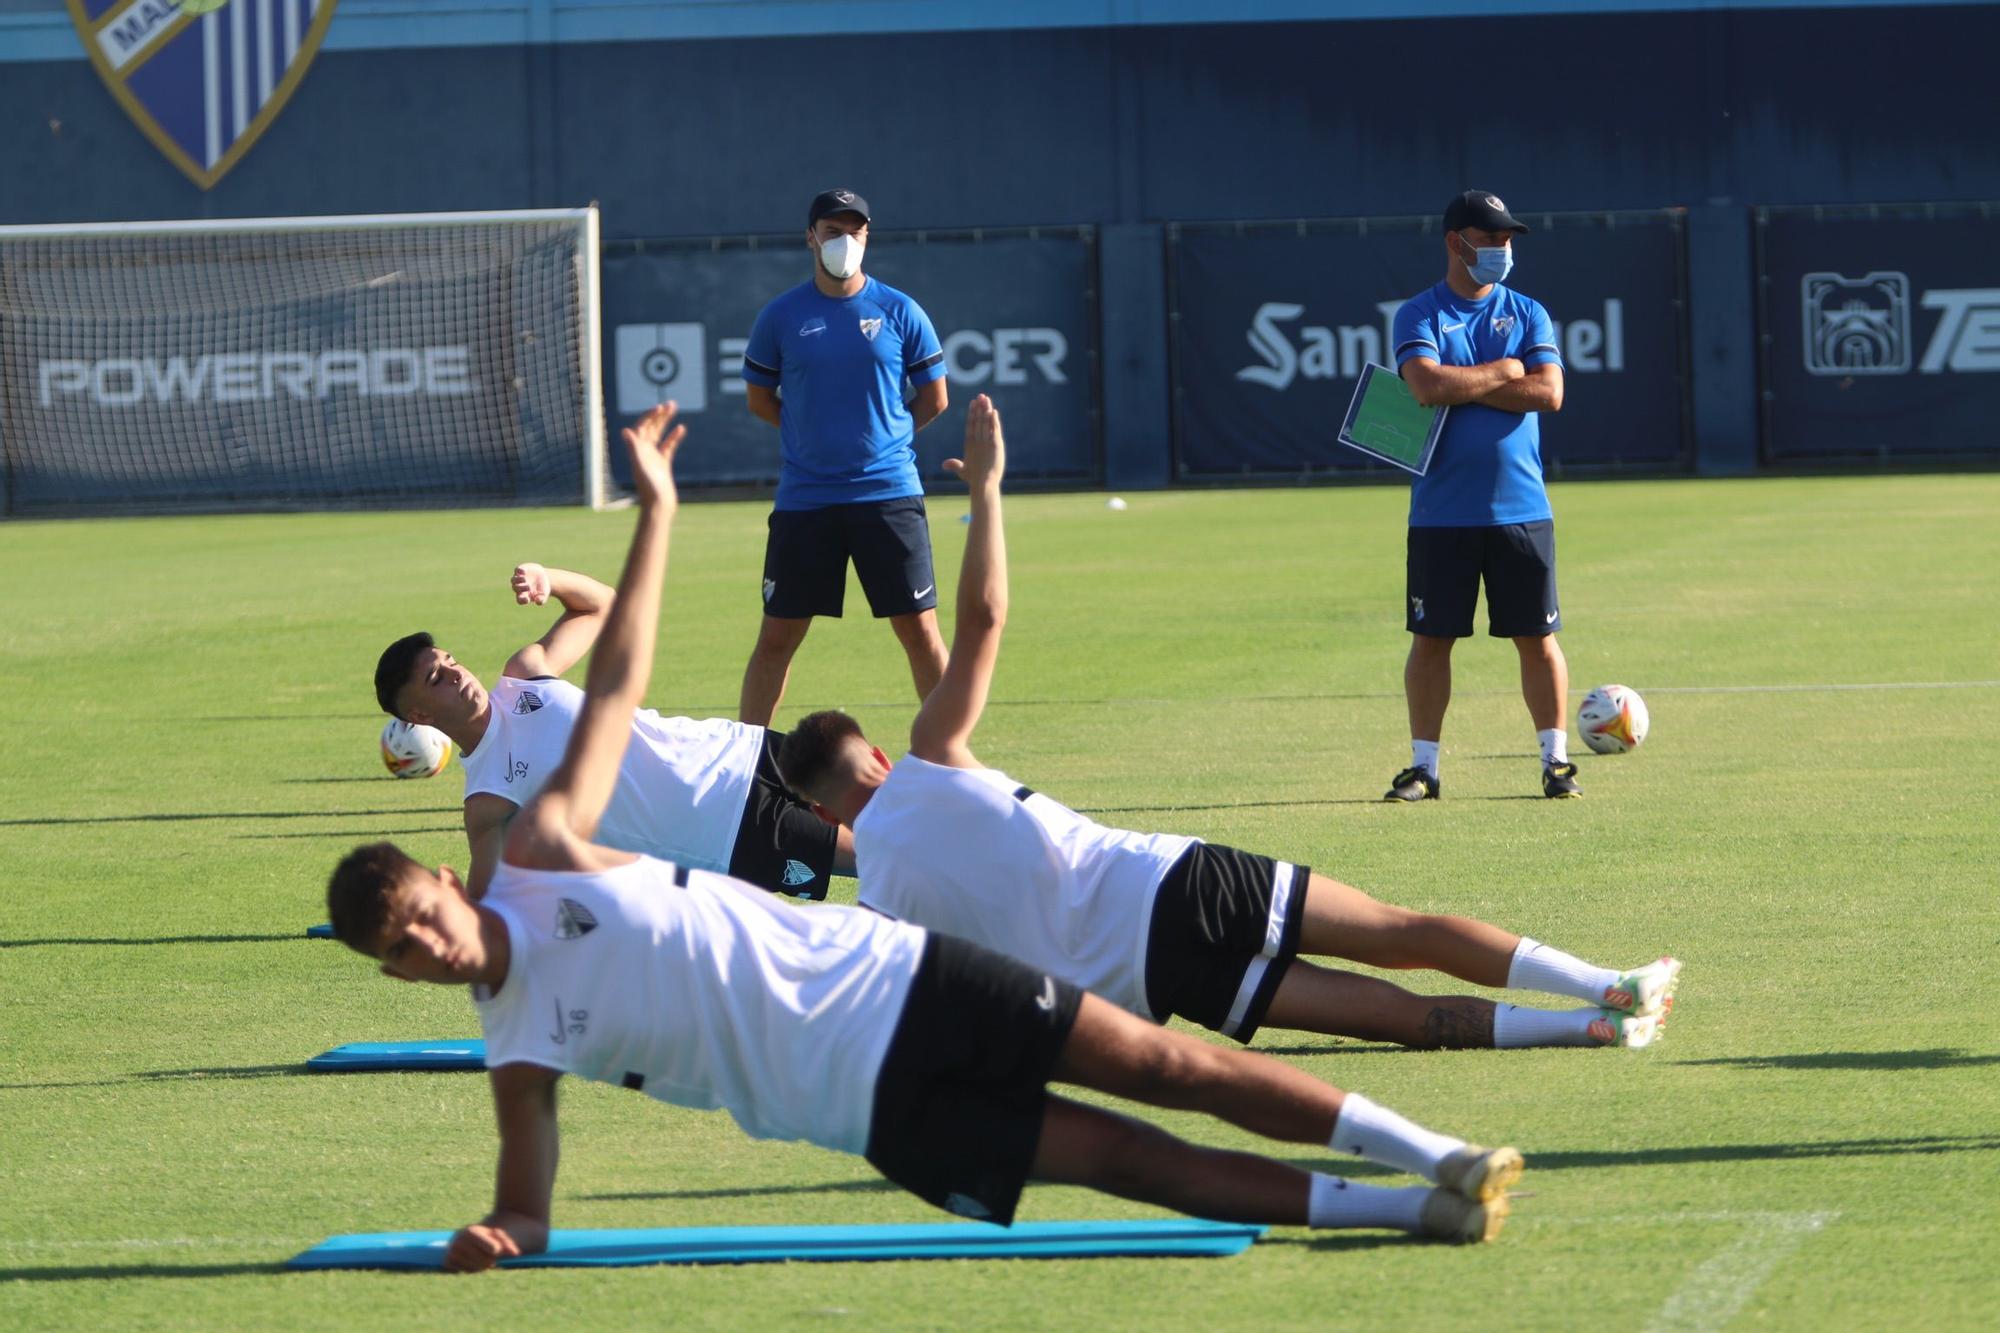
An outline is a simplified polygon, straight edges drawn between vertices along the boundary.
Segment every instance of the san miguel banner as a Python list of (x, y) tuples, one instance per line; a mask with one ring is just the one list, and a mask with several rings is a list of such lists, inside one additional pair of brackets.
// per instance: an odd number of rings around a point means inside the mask
[(1847, 456), (1993, 455), (2000, 452), (2000, 259), (1995, 255), (1993, 205), (1927, 205), (1831, 209), (1764, 209), (1756, 214), (1766, 347), (1763, 371), (1766, 458), (1770, 461)]
[[(1350, 398), (1365, 364), (1393, 365), (1391, 322), (1400, 304), (1442, 279), (1447, 257), (1435, 220), (1370, 220), (1319, 223), (1179, 225), (1169, 229), (1177, 476), (1188, 481), (1387, 469), (1335, 441)], [(1522, 216), (1536, 230), (1517, 244), (1517, 266), (1507, 285), (1542, 302), (1553, 319), (1565, 368), (1565, 406), (1542, 421), (1543, 459), (1552, 473), (1568, 466), (1673, 469), (1689, 463), (1682, 220), (1678, 213)]]
[(321, 46), (338, 0), (68, 0), (68, 7), (90, 59), (111, 92), (154, 145), (203, 190), (213, 187), (248, 151), (286, 105)]
[[(1010, 480), (1094, 482), (1102, 472), (1096, 389), (1095, 241), (1088, 227), (917, 239), (884, 232), (870, 240), (865, 272), (912, 297), (928, 313), (939, 336), (946, 365), (950, 408), (917, 437), (918, 467), (928, 483), (947, 476), (940, 463), (962, 449), (965, 405), (979, 392), (989, 393), (1007, 418)], [(609, 242), (602, 263), (607, 418), (614, 429), (671, 397), (696, 425), (703, 447), (680, 456), (676, 474), (691, 484), (765, 484), (778, 478), (779, 431), (748, 413), (741, 360), (755, 317), (768, 301), (811, 277), (812, 260), (801, 229), (796, 242)], [(623, 463), (614, 450), (613, 465), (623, 479)]]

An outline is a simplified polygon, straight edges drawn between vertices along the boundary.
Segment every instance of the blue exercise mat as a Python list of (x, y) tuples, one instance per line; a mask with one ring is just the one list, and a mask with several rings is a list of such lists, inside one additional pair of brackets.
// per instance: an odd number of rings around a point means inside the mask
[(334, 938), (333, 926), (329, 923), (323, 923), (308, 927), (305, 933), (308, 938), (325, 939)]
[[(789, 1261), (839, 1262), (955, 1258), (1053, 1258), (1127, 1256), (1227, 1256), (1241, 1253), (1263, 1234), (1264, 1227), (1175, 1219), (1146, 1221), (1067, 1221), (1018, 1223), (1009, 1229), (986, 1223), (888, 1225), (571, 1230), (552, 1230), (547, 1252), (501, 1261), (504, 1268), (746, 1263)], [(440, 1269), (450, 1231), (337, 1235), (288, 1261), (292, 1269)]]
[(362, 1042), (345, 1044), (308, 1059), (307, 1068), (314, 1072), (342, 1072), (483, 1070), (485, 1051), (483, 1039), (443, 1039), (430, 1041), (388, 1042)]

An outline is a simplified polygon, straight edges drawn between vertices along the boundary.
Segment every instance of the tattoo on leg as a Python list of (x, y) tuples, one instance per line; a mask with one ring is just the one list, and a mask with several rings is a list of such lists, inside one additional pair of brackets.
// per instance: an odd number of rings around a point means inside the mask
[(1423, 1022), (1424, 1046), (1440, 1049), (1484, 1049), (1493, 1047), (1494, 1005), (1490, 1001), (1468, 1000), (1440, 1002), (1430, 1010)]

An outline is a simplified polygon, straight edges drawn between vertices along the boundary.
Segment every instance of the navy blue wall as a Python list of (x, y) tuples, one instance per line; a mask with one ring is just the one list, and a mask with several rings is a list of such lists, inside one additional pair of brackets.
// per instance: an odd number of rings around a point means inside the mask
[(607, 237), (788, 231), (811, 191), (836, 179), (861, 185), (893, 228), (1431, 213), (1460, 182), (1480, 182), (1532, 211), (1991, 197), (2000, 191), (2000, 138), (1972, 108), (1990, 85), (1989, 54), (2000, 47), (2000, 6), (1959, 6), (1212, 25), (326, 52), (263, 141), (210, 193), (191, 186), (134, 129), (86, 63), (0, 63), (0, 222), (485, 208), (602, 202)]
[[(607, 240), (799, 232), (809, 194), (837, 181), (865, 191), (881, 231), (1086, 224), (1099, 227), (1102, 478), (1119, 488), (1165, 484), (1169, 471), (1162, 223), (1436, 214), (1450, 193), (1470, 183), (1501, 191), (1517, 213), (1687, 208), (1688, 368), (1695, 471), (1741, 473), (1772, 457), (1756, 348), (1773, 313), (1757, 302), (1751, 210), (1776, 205), (2000, 199), (2000, 136), (1991, 133), (1991, 51), (2000, 50), (2000, 4), (1747, 9), (1730, 0), (1670, 11), (1045, 28), (605, 41), (548, 38), (574, 6), (535, 0), (516, 41), (497, 20), (475, 19), (469, 38), (497, 44), (326, 50), (264, 139), (210, 192), (191, 185), (139, 134), (84, 60), (21, 60), (24, 50), (0, 50), (0, 223), (462, 210), (601, 203)], [(667, 5), (649, 27), (725, 10)], [(38, 50), (68, 50), (69, 34), (48, 29)], [(1929, 387), (1984, 394), (1985, 377)], [(1884, 259), (1864, 248), (1850, 258), (1861, 273)], [(1984, 268), (1951, 281), (1992, 286)]]

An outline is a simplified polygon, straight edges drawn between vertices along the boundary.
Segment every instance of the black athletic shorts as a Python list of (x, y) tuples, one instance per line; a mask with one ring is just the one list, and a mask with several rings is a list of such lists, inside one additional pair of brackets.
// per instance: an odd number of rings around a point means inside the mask
[(727, 872), (732, 876), (778, 893), (819, 901), (826, 898), (837, 845), (837, 828), (820, 819), (808, 805), (792, 795), (781, 781), (776, 757), (784, 735), (766, 728), (751, 788), (743, 812)]
[(766, 615), (791, 619), (842, 615), (848, 563), (851, 559), (875, 617), (882, 618), (935, 608), (937, 597), (925, 503), (921, 496), (871, 503), (834, 506), (809, 510), (776, 510), (770, 515), (762, 588)]
[(1181, 1016), (1246, 1044), (1255, 1037), (1279, 984), (1297, 953), (1311, 869), (1220, 845), (1198, 842), (1189, 847), (1169, 871), (1157, 891), (1149, 929), (1145, 967), (1146, 999), (1155, 1016)]
[(1009, 1225), (1034, 1161), (1044, 1118), (1046, 1085), (1075, 1022), (1083, 991), (976, 944), (930, 932), (906, 1002), (878, 1076), (866, 1159), (889, 1180), (936, 1206), (965, 1217)]
[(1412, 527), (1408, 530), (1406, 628), (1411, 633), (1460, 639), (1472, 635), (1479, 587), (1484, 580), (1491, 636), (1511, 638), (1552, 634), (1561, 629), (1556, 586), (1553, 522), (1545, 521), (1484, 527)]

